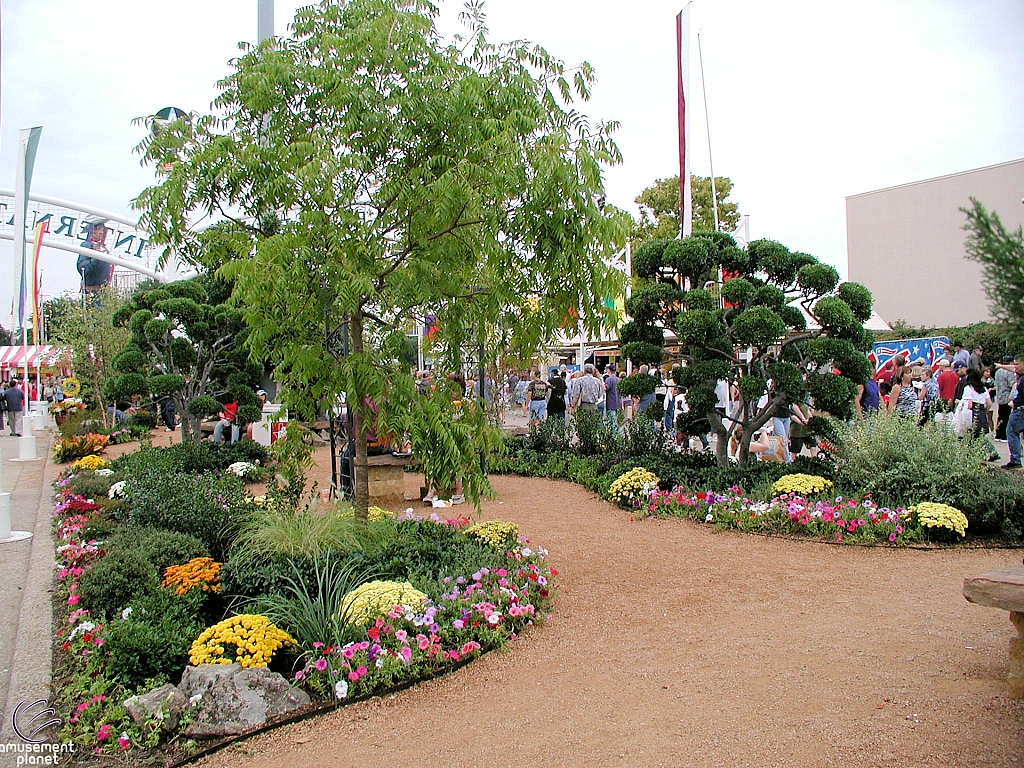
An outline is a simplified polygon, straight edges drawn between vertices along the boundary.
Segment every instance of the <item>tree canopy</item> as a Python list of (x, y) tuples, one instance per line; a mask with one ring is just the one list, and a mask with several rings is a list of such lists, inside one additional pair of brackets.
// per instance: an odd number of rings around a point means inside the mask
[[(676, 333), (680, 350), (675, 359), (685, 364), (673, 370), (673, 378), (685, 393), (690, 412), (681, 417), (678, 426), (691, 434), (708, 431), (708, 423), (718, 435), (718, 462), (727, 463), (727, 440), (737, 426), (743, 428), (740, 461), (745, 462), (752, 433), (777, 413), (781, 413), (810, 393), (818, 409), (848, 419), (857, 387), (872, 374), (864, 352), (870, 348), (874, 336), (862, 326), (871, 316), (872, 298), (867, 288), (856, 283), (840, 283), (837, 271), (807, 254), (792, 252), (778, 242), (757, 239), (742, 249), (725, 233), (701, 233), (682, 240), (656, 239), (644, 242), (634, 253), (633, 272), (641, 283), (625, 305), (632, 320), (621, 328), (622, 354), (636, 364), (661, 364), (665, 358), (665, 330)], [(743, 406), (735, 421), (724, 419), (716, 409), (715, 385), (722, 379), (738, 385)], [(714, 277), (720, 269), (731, 277), (719, 286)]]
[[(640, 211), (640, 220), (635, 226), (633, 237), (634, 245), (651, 238), (669, 239), (679, 236), (681, 231), (679, 174), (672, 177), (658, 180), (646, 189), (635, 199)], [(714, 232), (714, 213), (710, 177), (691, 175), (691, 198), (693, 209), (693, 232)], [(720, 231), (732, 232), (739, 226), (740, 216), (737, 203), (727, 200), (734, 185), (728, 177), (715, 177)]]
[[(402, 361), (408, 324), (435, 314), (449, 344), (463, 344), (496, 327), (508, 330), (507, 339), (549, 337), (573, 312), (586, 330), (597, 331), (610, 311), (601, 299), (618, 289), (622, 277), (605, 262), (625, 242), (629, 217), (603, 208), (603, 167), (622, 159), (610, 135), (616, 124), (593, 124), (571, 105), (588, 99), (595, 76), (587, 63), (571, 69), (539, 47), (522, 41), (498, 45), (488, 41), (481, 3), (471, 1), (464, 15), (469, 34), (445, 43), (436, 27), (436, 7), (423, 0), (327, 0), (297, 12), (290, 39), (275, 39), (245, 50), (219, 88), (215, 114), (173, 122), (143, 143), (144, 160), (166, 170), (163, 179), (136, 200), (153, 241), (173, 247), (183, 258), (202, 263), (212, 251), (211, 238), (222, 243), (221, 273), (235, 280), (235, 299), (250, 328), (248, 343), (255, 358), (272, 361), (290, 407), (308, 415), (333, 405), (344, 392), (354, 420), (357, 513), (366, 510), (365, 429), (389, 436), (409, 431), (416, 418), (436, 418), (434, 443), (468, 455), (482, 444), (435, 438), (452, 421), (442, 409), (420, 414), (412, 378)], [(194, 232), (189, 222), (206, 213), (232, 218), (235, 228), (206, 235)], [(467, 483), (467, 497), (487, 488), (483, 479)], [(472, 461), (456, 461), (472, 474)]]
[(991, 303), (990, 308), (996, 318), (1008, 323), (1017, 337), (1024, 333), (1024, 227), (1018, 227), (1017, 232), (1007, 231), (996, 212), (987, 210), (982, 203), (975, 198), (971, 198), (972, 207), (960, 209), (968, 216), (964, 229), (969, 233), (966, 243), (966, 257), (983, 265), (983, 284)]
[(231, 285), (209, 275), (162, 285), (144, 285), (112, 315), (111, 323), (130, 332), (127, 343), (109, 362), (114, 372), (102, 389), (106, 400), (126, 400), (135, 395), (157, 398), (170, 397), (180, 415), (183, 440), (199, 440), (201, 420), (222, 410), (219, 395), (225, 402), (238, 402), (237, 421), (243, 423), (258, 420), (260, 413), (255, 392), (261, 370), (251, 365), (244, 344), (247, 331), (241, 311), (226, 303), (231, 293)]

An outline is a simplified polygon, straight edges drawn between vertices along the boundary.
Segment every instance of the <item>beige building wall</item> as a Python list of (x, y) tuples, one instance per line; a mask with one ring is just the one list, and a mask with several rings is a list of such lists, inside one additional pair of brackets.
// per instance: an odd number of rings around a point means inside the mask
[(846, 197), (849, 280), (864, 284), (874, 293), (875, 309), (888, 324), (902, 319), (913, 326), (961, 326), (992, 319), (988, 300), (981, 284), (982, 266), (965, 258), (965, 215), (958, 209), (969, 206), (972, 195), (989, 210), (997, 212), (1006, 229), (1013, 232), (1024, 224), (1024, 158), (1015, 161)]

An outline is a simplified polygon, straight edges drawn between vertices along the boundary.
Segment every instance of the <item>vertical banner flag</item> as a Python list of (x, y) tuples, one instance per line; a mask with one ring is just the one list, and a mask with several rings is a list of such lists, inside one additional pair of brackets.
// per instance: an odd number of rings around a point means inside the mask
[[(19, 314), (19, 320), (22, 330), (22, 345), (27, 348), (26, 302), (27, 296), (25, 234), (29, 193), (36, 155), (42, 127), (35, 127), (21, 130), (19, 134), (19, 147), (15, 185), (14, 212), (14, 263), (20, 263)], [(26, 355), (24, 366), (26, 383), (28, 379), (28, 360)]]
[(688, 3), (676, 18), (677, 53), (678, 118), (680, 190), (681, 237), (687, 237), (692, 233), (691, 169), (689, 147), (689, 114), (687, 100), (689, 93), (689, 52), (690, 30), (690, 3)]
[(39, 268), (39, 259), (43, 234), (49, 231), (49, 220), (43, 220), (36, 225), (33, 251), (32, 266), (33, 292), (33, 314), (32, 318), (33, 338), (33, 344), (39, 345), (41, 276)]

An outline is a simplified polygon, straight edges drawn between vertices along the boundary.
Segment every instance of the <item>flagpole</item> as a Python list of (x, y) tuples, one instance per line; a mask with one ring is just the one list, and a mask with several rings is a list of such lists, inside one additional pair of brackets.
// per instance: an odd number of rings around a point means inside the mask
[(690, 129), (689, 113), (687, 100), (689, 96), (689, 56), (690, 34), (690, 6), (692, 2), (688, 2), (676, 19), (677, 52), (678, 130), (679, 143), (681, 236), (685, 238), (692, 233), (691, 167), (689, 147)]

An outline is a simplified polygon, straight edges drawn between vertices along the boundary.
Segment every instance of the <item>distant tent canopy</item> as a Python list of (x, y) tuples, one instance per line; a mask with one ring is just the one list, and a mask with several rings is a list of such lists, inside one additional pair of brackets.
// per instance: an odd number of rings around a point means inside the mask
[(15, 346), (0, 346), (0, 369), (6, 377), (9, 373), (27, 367), (32, 371), (49, 369), (70, 371), (71, 363), (71, 348), (48, 345), (17, 345)]

